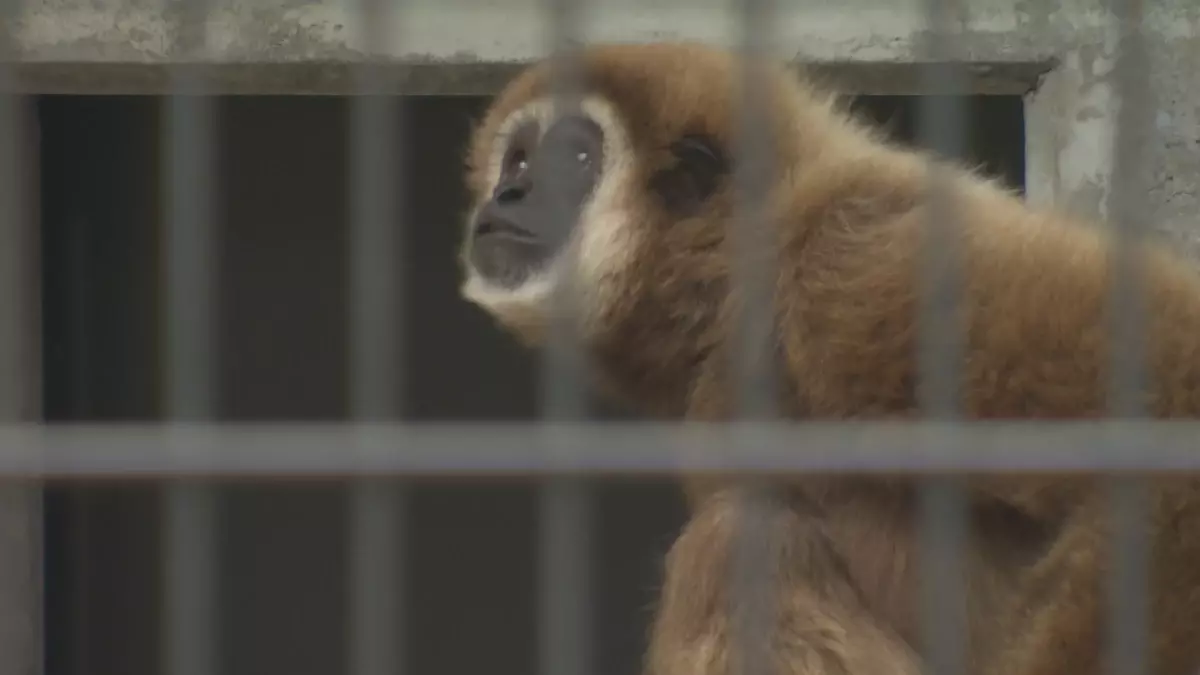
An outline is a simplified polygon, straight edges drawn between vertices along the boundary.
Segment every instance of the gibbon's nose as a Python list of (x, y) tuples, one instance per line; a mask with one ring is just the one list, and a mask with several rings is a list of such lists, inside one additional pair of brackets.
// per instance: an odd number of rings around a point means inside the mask
[(524, 174), (507, 180), (501, 181), (496, 187), (493, 193), (493, 200), (499, 204), (510, 204), (521, 201), (529, 192), (531, 187), (529, 180)]

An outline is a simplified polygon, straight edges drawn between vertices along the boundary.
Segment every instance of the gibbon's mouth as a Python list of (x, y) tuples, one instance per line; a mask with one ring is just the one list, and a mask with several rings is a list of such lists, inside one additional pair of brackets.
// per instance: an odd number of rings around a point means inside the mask
[(483, 220), (476, 226), (474, 235), (477, 239), (488, 237), (499, 237), (523, 241), (532, 244), (537, 241), (537, 237), (531, 232), (503, 219), (492, 218)]
[(488, 219), (480, 222), (475, 228), (470, 248), (470, 261), (477, 273), (490, 282), (503, 287), (512, 288), (519, 286), (540, 269), (553, 255), (545, 241), (531, 232), (503, 219)]

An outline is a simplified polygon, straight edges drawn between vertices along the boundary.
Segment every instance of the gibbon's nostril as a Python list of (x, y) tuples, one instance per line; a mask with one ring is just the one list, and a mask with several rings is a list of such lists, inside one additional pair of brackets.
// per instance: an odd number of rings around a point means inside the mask
[(507, 186), (496, 195), (496, 200), (501, 203), (509, 203), (519, 201), (524, 195), (524, 190), (521, 189), (515, 186)]
[(501, 204), (510, 203), (523, 199), (529, 191), (529, 187), (526, 180), (519, 179), (502, 182), (494, 189), (493, 198), (496, 202)]

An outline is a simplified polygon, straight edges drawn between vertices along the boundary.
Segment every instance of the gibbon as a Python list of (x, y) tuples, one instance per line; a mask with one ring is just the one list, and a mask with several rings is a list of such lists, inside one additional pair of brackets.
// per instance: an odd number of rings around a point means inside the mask
[[(735, 415), (730, 347), (739, 303), (729, 229), (735, 222), (734, 171), (742, 56), (696, 43), (589, 46), (577, 58), (583, 89), (576, 107), (555, 108), (552, 65), (535, 63), (501, 92), (475, 130), (467, 155), (466, 180), (473, 198), (460, 257), (466, 274), (461, 293), (530, 346), (544, 343), (556, 289), (574, 288), (573, 320), (600, 382), (650, 416), (720, 421)], [(918, 417), (918, 306), (931, 170), (942, 166), (960, 225), (963, 409), (968, 418), (1098, 418), (1106, 415), (1112, 244), (1105, 230), (1029, 204), (970, 170), (894, 144), (844, 111), (839, 98), (782, 66), (768, 70), (763, 128), (771, 140), (771, 179), (760, 224), (777, 246), (771, 312), (776, 367), (782, 376), (777, 409), (792, 419)], [(778, 606), (767, 638), (772, 673), (916, 674), (922, 670), (918, 616), (917, 484), (903, 477), (791, 475), (766, 517)], [(1104, 484), (1086, 475), (967, 476), (971, 537), (966, 555), (967, 659), (972, 675), (1099, 675), (1106, 663), (1109, 508)], [(737, 479), (684, 480), (693, 513), (669, 551), (646, 663), (647, 675), (733, 675), (729, 572)], [(1182, 675), (1200, 667), (1200, 488), (1192, 476), (1154, 476), (1149, 509), (1150, 673)], [(1200, 414), (1200, 275), (1164, 250), (1145, 243), (1137, 250), (1146, 302), (1147, 363), (1152, 380), (1144, 405), (1157, 418)]]

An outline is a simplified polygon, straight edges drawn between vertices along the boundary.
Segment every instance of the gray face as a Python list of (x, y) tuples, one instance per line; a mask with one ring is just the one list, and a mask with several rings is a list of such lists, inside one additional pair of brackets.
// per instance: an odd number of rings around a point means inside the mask
[(583, 115), (559, 117), (539, 139), (537, 122), (531, 122), (516, 131), (504, 158), (500, 177), (490, 200), (479, 212), (469, 231), (471, 239), (470, 261), (480, 275), (493, 284), (510, 288), (518, 286), (532, 274), (547, 266), (568, 241), (584, 205), (598, 182), (603, 161), (603, 133), (597, 124)]

